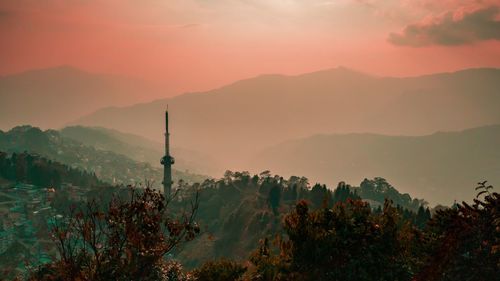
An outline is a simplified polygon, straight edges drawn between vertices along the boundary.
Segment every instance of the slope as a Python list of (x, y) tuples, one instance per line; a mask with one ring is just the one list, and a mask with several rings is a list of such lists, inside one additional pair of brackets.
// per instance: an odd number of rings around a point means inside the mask
[[(154, 167), (160, 167), (160, 158), (163, 154), (163, 144), (132, 134), (124, 133), (116, 130), (99, 127), (70, 126), (64, 128), (59, 131), (63, 136), (96, 148), (102, 150), (110, 151), (124, 155), (136, 161), (149, 163)], [(216, 176), (214, 167), (216, 166), (215, 161), (209, 157), (199, 152), (176, 146), (171, 148), (172, 155), (174, 155), (176, 160), (175, 169), (182, 171), (187, 170), (194, 173)]]
[(295, 76), (267, 75), (237, 82), (222, 88), (202, 93), (191, 93), (167, 99), (121, 108), (106, 108), (79, 119), (73, 123), (94, 126), (102, 126), (136, 134), (155, 140), (162, 140), (162, 111), (169, 105), (171, 116), (172, 143), (209, 154), (221, 162), (223, 168), (246, 169), (245, 161), (260, 149), (290, 139), (325, 133), (370, 132), (388, 134), (428, 134), (440, 130), (458, 130), (470, 127), (487, 125), (500, 122), (500, 113), (497, 109), (500, 104), (500, 69), (473, 69), (456, 72), (405, 78), (375, 77), (343, 68), (329, 70)]
[[(72, 167), (95, 173), (98, 178), (113, 184), (142, 184), (146, 180), (152, 180), (157, 187), (161, 183), (162, 177), (162, 170), (158, 167), (154, 167), (147, 163), (136, 161), (124, 155), (109, 151), (104, 150), (100, 150), (63, 136), (59, 132), (52, 130), (43, 131), (38, 128), (29, 126), (21, 126), (14, 128), (7, 132), (0, 131), (0, 150), (7, 152), (22, 152), (26, 151), (44, 156), (51, 160), (55, 160)], [(174, 169), (173, 176), (175, 181), (182, 179), (185, 181), (202, 181), (206, 177), (186, 172), (180, 172)]]
[(130, 78), (104, 74), (94, 74), (67, 66), (53, 68), (34, 70), (8, 76), (0, 77), (0, 128), (5, 130), (21, 124), (30, 124), (44, 128), (56, 128), (83, 115), (88, 114), (102, 107), (109, 106), (122, 106), (140, 102), (145, 100), (144, 93), (147, 92), (149, 97), (153, 95), (159, 96), (157, 88), (143, 81)]
[(350, 182), (358, 182), (365, 178), (380, 176), (386, 178), (401, 190), (427, 200), (432, 203), (443, 203), (450, 204), (455, 200), (464, 200), (472, 198), (475, 194), (474, 187), (478, 181), (487, 180), (495, 186), (500, 187), (500, 151), (497, 146), (500, 142), (500, 125), (494, 125), (457, 132), (437, 133), (426, 136), (415, 137), (389, 136), (369, 134), (319, 135), (287, 142), (266, 149), (254, 157), (252, 167), (264, 167), (285, 175), (300, 173), (316, 181), (320, 181), (330, 184), (343, 180)]

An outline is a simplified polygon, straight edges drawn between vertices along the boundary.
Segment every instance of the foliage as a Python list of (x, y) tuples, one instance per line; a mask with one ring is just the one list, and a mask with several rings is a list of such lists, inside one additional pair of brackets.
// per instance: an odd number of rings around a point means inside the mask
[(196, 280), (211, 281), (230, 281), (239, 280), (247, 269), (239, 263), (225, 259), (218, 259), (220, 260), (209, 261), (205, 263), (200, 267), (194, 270), (193, 275)]
[[(288, 238), (279, 243), (280, 251), (279, 258), (270, 256), (271, 252), (261, 245), (259, 255), (253, 256), (252, 261), (259, 269), (259, 274), (254, 276), (258, 280), (409, 280), (409, 264), (405, 258), (403, 247), (405, 240), (401, 240), (400, 233), (401, 229), (397, 226), (398, 216), (396, 210), (388, 201), (385, 206), (383, 214), (379, 216), (372, 215), (369, 206), (360, 200), (349, 200), (344, 203), (338, 203), (332, 208), (326, 208), (310, 211), (307, 203), (303, 201), (298, 203), (295, 210), (285, 218), (284, 225)], [(277, 265), (278, 272), (268, 269), (271, 264)]]
[[(60, 258), (40, 269), (31, 276), (33, 280), (270, 280), (444, 280), (496, 280), (500, 266), (500, 195), (484, 182), (477, 187), (478, 195), (473, 204), (463, 203), (439, 210), (431, 217), (429, 209), (419, 200), (399, 201), (408, 204), (420, 202), (420, 206), (413, 211), (386, 199), (380, 208), (373, 208), (358, 195), (370, 193), (373, 199), (387, 193), (400, 200), (407, 196), (399, 196), (385, 180), (377, 177), (375, 185), (365, 181), (364, 191), (341, 182), (333, 192), (324, 185), (316, 184), (310, 187), (306, 178), (291, 177), (287, 179), (264, 172), (259, 175), (228, 171), (221, 180), (210, 179), (200, 184), (181, 183), (182, 189), (172, 201), (166, 201), (161, 195), (148, 187), (142, 191), (131, 188), (114, 197), (109, 204), (103, 205), (97, 200), (90, 200), (83, 205), (71, 208), (53, 229), (53, 236), (58, 247)], [(195, 259), (197, 253), (204, 253), (202, 265), (187, 273), (180, 264), (168, 258), (174, 256), (184, 262)], [(200, 232), (204, 238), (185, 244), (183, 253), (175, 249), (191, 240)], [(186, 213), (181, 210), (193, 195), (196, 199)], [(193, 222), (195, 213), (201, 226)]]
[(10, 156), (6, 153), (0, 151), (0, 177), (18, 182), (24, 182), (43, 187), (59, 187), (61, 183), (66, 182), (81, 186), (89, 187), (93, 185), (102, 185), (102, 182), (98, 180), (94, 173), (88, 173), (80, 170), (71, 168), (57, 162), (52, 161), (34, 154), (30, 154), (25, 152), (21, 153), (12, 153)]
[[(9, 153), (21, 153), (26, 151), (32, 154), (35, 153), (59, 162), (68, 166), (96, 174), (100, 180), (104, 181), (110, 184), (122, 184), (124, 185), (141, 183), (146, 179), (153, 180), (159, 183), (162, 181), (162, 169), (145, 162), (139, 162), (130, 158), (130, 155), (116, 153), (112, 151), (98, 149), (95, 147), (87, 145), (81, 142), (67, 137), (55, 130), (49, 130), (43, 131), (37, 127), (25, 126), (18, 126), (5, 133), (0, 134), (0, 149)], [(183, 172), (173, 169), (173, 177), (175, 180), (182, 178), (188, 181), (202, 181), (207, 177), (185, 172)]]
[[(500, 193), (490, 192), (491, 186), (486, 186), (486, 182), (481, 182), (477, 188), (480, 192), (472, 205), (466, 203), (458, 204), (454, 207), (438, 211), (429, 224), (430, 228), (425, 234), (430, 242), (430, 250), (426, 259), (426, 264), (422, 271), (417, 275), (416, 280), (498, 280), (500, 272)], [(480, 199), (483, 194), (484, 198)]]
[(200, 230), (194, 220), (198, 206), (197, 199), (192, 203), (190, 211), (181, 217), (175, 218), (171, 217), (168, 210), (168, 203), (162, 195), (149, 188), (140, 191), (131, 187), (125, 199), (117, 197), (110, 203), (106, 211), (102, 210), (97, 202), (93, 200), (86, 203), (84, 207), (73, 209), (68, 217), (57, 222), (53, 230), (53, 236), (61, 258), (40, 270), (33, 276), (32, 280), (161, 280), (162, 276), (173, 274), (180, 275), (172, 271), (172, 265), (165, 262), (163, 257), (184, 241), (192, 240)]
[[(250, 258), (254, 267), (248, 274), (250, 280), (428, 280), (497, 280), (500, 272), (500, 194), (492, 192), (484, 184), (479, 187), (479, 196), (483, 194), (484, 200), (475, 199), (474, 204), (470, 205), (464, 202), (453, 208), (441, 210), (424, 226), (414, 224), (415, 218), (405, 218), (404, 209), (393, 207), (391, 201), (386, 201), (381, 212), (374, 212), (361, 200), (348, 200), (344, 203), (338, 203), (332, 208), (324, 208), (311, 211), (306, 201), (300, 201), (293, 212), (287, 215), (284, 220), (285, 238), (276, 239), (276, 247), (270, 247), (268, 240), (264, 240)], [(420, 215), (427, 218), (427, 211), (422, 208)]]
[(426, 201), (413, 198), (413, 200), (409, 194), (403, 194), (399, 193), (396, 189), (383, 178), (379, 177), (375, 177), (374, 179), (364, 179), (357, 190), (359, 195), (364, 199), (369, 199), (381, 202), (385, 199), (391, 200), (396, 204), (413, 211), (417, 211), (419, 207), (423, 205), (427, 205)]
[[(264, 281), (271, 280), (275, 280), (278, 278), (280, 266), (280, 256), (273, 252), (274, 249), (269, 245), (269, 240), (267, 238), (259, 240), (259, 248), (250, 255), (250, 261), (253, 265), (248, 274), (251, 280), (260, 280)], [(278, 244), (281, 239), (277, 239)]]
[[(310, 209), (332, 208), (336, 203), (362, 199), (357, 193), (358, 189), (342, 182), (333, 190), (324, 185), (316, 184), (311, 187), (306, 177), (293, 176), (287, 179), (273, 174), (269, 171), (265, 171), (257, 175), (252, 175), (247, 172), (238, 172), (226, 171), (223, 178), (217, 179), (209, 179), (200, 184), (182, 184), (182, 198), (189, 198), (193, 190), (199, 190), (200, 200), (200, 208), (197, 219), (204, 232), (200, 239), (186, 245), (184, 251), (175, 253), (176, 257), (188, 268), (196, 267), (213, 258), (228, 258), (243, 262), (247, 257), (249, 252), (253, 251), (261, 239), (279, 234), (284, 232), (282, 221), (289, 211), (293, 209), (298, 202), (302, 200), (307, 202)], [(417, 213), (406, 209), (400, 206), (395, 206), (402, 220), (409, 221), (413, 224), (417, 224)], [(419, 226), (424, 226), (429, 218), (423, 216), (418, 219)], [(177, 208), (182, 202), (173, 202), (172, 208)], [(384, 203), (383, 195), (380, 205)]]

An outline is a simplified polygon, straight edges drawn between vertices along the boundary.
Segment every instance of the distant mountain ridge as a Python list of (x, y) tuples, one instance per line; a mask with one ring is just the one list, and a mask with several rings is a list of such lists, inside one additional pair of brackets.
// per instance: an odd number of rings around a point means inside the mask
[(266, 167), (284, 176), (300, 173), (312, 180), (325, 182), (330, 185), (342, 180), (349, 182), (358, 182), (365, 178), (381, 176), (385, 178), (404, 192), (409, 192), (417, 197), (425, 198), (432, 203), (444, 203), (450, 205), (455, 200), (467, 200), (476, 196), (474, 188), (479, 181), (488, 180), (496, 189), (500, 188), (500, 151), (497, 147), (500, 143), (500, 124), (470, 129), (459, 132), (441, 132), (430, 135), (414, 137), (402, 136), (388, 136), (372, 134), (320, 135), (285, 142), (266, 149), (254, 157), (252, 167)]
[[(192, 171), (206, 171), (211, 175), (219, 175), (227, 169), (261, 171), (274, 162), (256, 164), (255, 155), (262, 155), (261, 151), (289, 140), (320, 134), (366, 132), (388, 135), (426, 135), (438, 131), (453, 131), (500, 123), (500, 69), (473, 69), (414, 77), (401, 78), (372, 76), (344, 68), (337, 68), (297, 76), (265, 75), (236, 82), (224, 87), (205, 92), (184, 94), (176, 97), (128, 106), (103, 108), (74, 122), (74, 125), (97, 126), (145, 137), (158, 144), (162, 142), (164, 127), (163, 113), (168, 104), (171, 115), (171, 146), (192, 151), (201, 152), (201, 156), (183, 157), (184, 152), (178, 152), (178, 159), (190, 160), (185, 166), (179, 161), (177, 167), (193, 167)], [(5, 103), (1, 103), (0, 120), (5, 122), (4, 114), (10, 110), (12, 115), (20, 118), (43, 119), (45, 110), (49, 115), (57, 111), (57, 121), (69, 120), (74, 112), (67, 114), (62, 110), (71, 110), (71, 106), (61, 106), (62, 102), (46, 109), (40, 103), (31, 115), (29, 108), (10, 106), (7, 111), (3, 110)], [(373, 176), (386, 177), (404, 190), (425, 198), (430, 196), (417, 194), (409, 185), (395, 181), (388, 175), (374, 170)], [(112, 147), (126, 151), (131, 146), (115, 146), (110, 143)], [(156, 165), (154, 153), (150, 153), (149, 162)], [(307, 175), (308, 169), (295, 174)], [(323, 182), (332, 183), (326, 178), (319, 178)], [(357, 176), (353, 183), (361, 180)], [(15, 113), (16, 108), (23, 109)], [(351, 176), (349, 171), (345, 176)]]
[(295, 76), (266, 75), (240, 81), (221, 88), (201, 93), (190, 93), (167, 99), (125, 107), (104, 108), (77, 120), (73, 124), (111, 128), (140, 135), (155, 140), (161, 140), (163, 125), (162, 113), (168, 105), (171, 113), (171, 123), (172, 143), (207, 153), (216, 159), (222, 161), (222, 167), (246, 170), (246, 160), (263, 148), (291, 139), (322, 133), (336, 133), (369, 132), (394, 135), (422, 135), (441, 130), (449, 131), (500, 123), (500, 90), (500, 69), (472, 69), (455, 72), (405, 78), (377, 77), (360, 73), (344, 68), (339, 68)]
[(5, 130), (23, 124), (30, 124), (47, 129), (61, 127), (66, 123), (83, 115), (88, 114), (100, 108), (110, 106), (124, 106), (146, 100), (142, 95), (146, 92), (150, 95), (160, 90), (146, 81), (116, 75), (91, 73), (69, 66), (62, 66), (52, 68), (32, 70), (17, 74), (0, 77), (0, 128)]

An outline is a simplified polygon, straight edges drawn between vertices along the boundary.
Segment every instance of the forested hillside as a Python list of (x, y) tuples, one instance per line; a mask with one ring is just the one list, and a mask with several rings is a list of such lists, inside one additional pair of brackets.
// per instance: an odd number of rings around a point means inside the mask
[[(429, 210), (424, 200), (416, 199), (407, 194), (401, 194), (382, 178), (367, 179), (358, 187), (341, 182), (335, 187), (318, 184), (310, 184), (307, 178), (293, 176), (287, 179), (266, 171), (258, 175), (252, 175), (247, 172), (233, 172), (227, 171), (224, 177), (218, 180), (207, 180), (200, 184), (184, 186), (181, 192), (183, 198), (193, 198), (195, 193), (199, 191), (199, 208), (197, 214), (197, 220), (202, 230), (200, 237), (185, 246), (177, 257), (186, 266), (191, 267), (215, 258), (229, 258), (242, 261), (248, 258), (248, 253), (253, 250), (258, 241), (265, 237), (272, 238), (275, 234), (283, 232), (282, 223), (285, 215), (293, 209), (298, 202), (305, 200), (311, 209), (320, 209), (326, 207), (332, 207), (339, 202), (345, 202), (349, 199), (356, 200), (364, 199), (375, 210), (381, 211), (386, 199), (391, 200), (405, 219), (422, 227), (430, 217)], [(173, 201), (171, 206), (174, 210), (186, 202), (177, 203)]]
[[(333, 276), (335, 280), (452, 280), (465, 276), (470, 280), (495, 280), (500, 265), (498, 261), (499, 197), (487, 183), (478, 183), (478, 197), (472, 206), (464, 203), (436, 211), (433, 217), (425, 202), (400, 193), (382, 178), (365, 179), (358, 188), (342, 182), (333, 190), (321, 184), (311, 185), (305, 177), (284, 178), (266, 171), (257, 176), (244, 172), (226, 172), (223, 178), (195, 184), (182, 183), (173, 197), (165, 201), (163, 196), (150, 189), (125, 189), (101, 185), (95, 176), (34, 155), (0, 153), (1, 207), (12, 207), (6, 222), (2, 221), (2, 235), (7, 238), (8, 259), (1, 259), (3, 276), (12, 277), (29, 269), (14, 262), (23, 259), (38, 267), (31, 267), (30, 280), (51, 280), (56, 277), (66, 280), (101, 280), (150, 276), (149, 280), (182, 280), (232, 280), (328, 280)], [(12, 235), (11, 224), (22, 230), (18, 236)], [(63, 248), (76, 243), (84, 243), (85, 247)], [(68, 223), (52, 219), (54, 214)], [(124, 248), (117, 247), (117, 241), (123, 241)], [(38, 229), (35, 236), (33, 225)], [(48, 183), (52, 188), (43, 188)]]
[[(228, 258), (240, 261), (246, 260), (262, 238), (270, 238), (284, 232), (282, 222), (285, 216), (302, 200), (308, 202), (310, 208), (314, 210), (333, 206), (340, 202), (361, 199), (361, 193), (375, 212), (381, 212), (386, 198), (392, 200), (398, 211), (405, 219), (419, 227), (423, 226), (430, 217), (430, 212), (423, 200), (413, 199), (407, 194), (400, 194), (383, 179), (365, 180), (360, 187), (354, 187), (344, 183), (339, 183), (336, 189), (319, 184), (311, 185), (307, 178), (294, 176), (286, 179), (267, 171), (257, 175), (252, 175), (247, 172), (233, 172), (227, 171), (223, 178), (217, 180), (211, 179), (193, 185), (183, 181), (168, 207), (173, 214), (183, 214), (193, 200), (197, 197), (196, 223), (200, 230), (198, 237), (189, 243), (171, 251), (169, 257), (182, 262), (186, 268), (194, 268), (208, 261), (218, 258)], [(2, 152), (0, 156), (0, 181), (2, 206), (24, 206), (20, 202), (31, 202), (17, 211), (25, 215), (22, 224), (29, 229), (30, 221), (36, 221), (37, 227), (44, 230), (27, 242), (37, 246), (38, 240), (47, 241), (41, 255), (24, 247), (23, 255), (11, 254), (15, 258), (29, 257), (37, 263), (37, 258), (44, 257), (42, 261), (47, 259), (46, 253), (53, 253), (55, 247), (49, 239), (47, 230), (54, 226), (50, 221), (51, 216), (57, 215), (70, 216), (75, 208), (85, 207), (87, 201), (97, 200), (97, 205), (106, 209), (114, 194), (119, 198), (129, 198), (129, 192), (126, 188), (104, 184), (96, 176), (35, 155), (24, 153), (9, 154)], [(16, 223), (18, 216), (9, 216), (6, 226), (8, 231), (10, 223)], [(3, 266), (15, 264), (7, 260), (1, 261)], [(9, 244), (14, 247), (16, 239)]]
[[(38, 128), (27, 126), (19, 126), (7, 132), (0, 132), (0, 150), (7, 152), (26, 152), (35, 153), (44, 156), (52, 160), (56, 160), (69, 166), (93, 173), (100, 179), (112, 184), (143, 184), (146, 180), (155, 182), (158, 187), (161, 184), (163, 175), (161, 169), (148, 163), (136, 161), (126, 155), (119, 154), (110, 151), (97, 149), (93, 147), (63, 136), (58, 132), (54, 130), (43, 131)], [(182, 179), (185, 181), (201, 181), (206, 177), (174, 170), (173, 175), (175, 181)]]
[[(202, 184), (183, 184), (175, 196), (167, 199), (150, 189), (130, 189), (107, 188), (116, 191), (115, 196), (96, 196), (91, 190), (78, 200), (55, 208), (66, 223), (51, 224), (53, 244), (46, 244), (46, 250), (59, 253), (48, 258), (28, 275), (29, 280), (115, 280), (119, 279), (176, 280), (180, 281), (197, 280), (317, 280), (378, 281), (393, 280), (442, 281), (463, 278), (474, 281), (495, 280), (499, 269), (500, 195), (484, 182), (477, 187), (478, 197), (472, 205), (464, 203), (437, 211), (431, 219), (429, 210), (420, 204), (416, 213), (389, 201), (379, 202), (377, 198), (392, 197), (393, 201), (406, 202), (416, 207), (420, 201), (399, 193), (382, 179), (366, 180), (358, 189), (341, 182), (334, 191), (319, 183), (311, 187), (306, 178), (294, 177), (287, 179), (265, 172), (259, 175), (228, 171), (220, 180), (205, 180)], [(2, 167), (17, 170), (21, 167), (33, 167), (20, 174), (25, 182), (31, 179), (22, 176), (35, 171), (38, 164), (29, 166), (31, 155), (2, 156)], [(371, 197), (371, 202), (383, 203), (375, 208), (359, 198), (358, 191)], [(35, 157), (35, 161), (46, 168), (61, 167), (57, 164)], [(39, 240), (49, 232), (39, 232)], [(3, 276), (13, 276), (6, 270)], [(64, 191), (57, 187), (55, 194)]]
[(493, 125), (456, 132), (443, 132), (420, 137), (400, 136), (390, 136), (369, 134), (319, 135), (281, 143), (265, 150), (254, 157), (253, 168), (265, 166), (280, 174), (287, 176), (300, 173), (316, 181), (322, 181), (331, 185), (342, 180), (349, 182), (359, 182), (365, 178), (370, 178), (382, 175), (400, 190), (428, 200), (434, 204), (439, 203), (450, 205), (455, 200), (470, 200), (474, 195), (474, 191), (469, 187), (480, 181), (488, 179), (495, 186), (500, 185), (500, 151), (498, 147), (500, 140), (500, 125)]
[(14, 153), (10, 154), (0, 151), (0, 177), (7, 181), (27, 183), (45, 188), (49, 188), (60, 187), (62, 183), (69, 183), (75, 185), (89, 188), (93, 186), (104, 185), (93, 173), (89, 173), (79, 169), (69, 167), (57, 162), (55, 162), (39, 156), (27, 153)]
[[(154, 141), (132, 134), (124, 133), (116, 130), (98, 127), (71, 126), (63, 128), (59, 131), (62, 136), (66, 137), (101, 150), (109, 151), (126, 156), (137, 161), (149, 163), (154, 167), (160, 167), (159, 156), (164, 154), (164, 144)], [(217, 170), (217, 165), (213, 159), (205, 154), (195, 151), (183, 148), (177, 145), (173, 145), (170, 151), (175, 157), (176, 161), (175, 168), (181, 171), (187, 170), (193, 173), (197, 173), (207, 175), (214, 175)]]
[(0, 275), (2, 280), (9, 280), (15, 276), (24, 276), (35, 268), (50, 261), (56, 256), (57, 248), (52, 235), (53, 228), (56, 222), (67, 216), (75, 206), (81, 205), (85, 201), (97, 197), (106, 200), (110, 200), (112, 194), (118, 192), (119, 188), (113, 188), (99, 180), (95, 174), (86, 172), (37, 155), (26, 153), (7, 153), (0, 151)]

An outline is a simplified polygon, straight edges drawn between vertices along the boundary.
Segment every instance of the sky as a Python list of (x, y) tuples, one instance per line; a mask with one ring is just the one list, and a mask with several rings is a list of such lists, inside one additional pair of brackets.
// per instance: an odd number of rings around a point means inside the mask
[(171, 95), (214, 88), (242, 79), (266, 73), (297, 74), (341, 66), (381, 76), (410, 76), (475, 67), (500, 67), (500, 0), (312, 0), (43, 0), (0, 0), (0, 75), (7, 75), (31, 69), (68, 65), (98, 73), (111, 73), (140, 78), (163, 85)]

